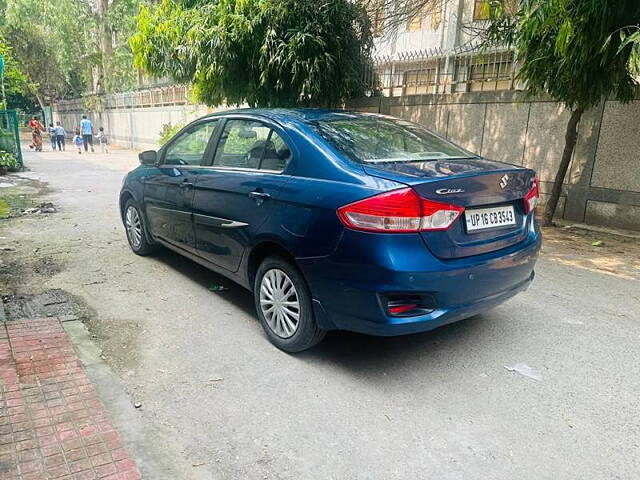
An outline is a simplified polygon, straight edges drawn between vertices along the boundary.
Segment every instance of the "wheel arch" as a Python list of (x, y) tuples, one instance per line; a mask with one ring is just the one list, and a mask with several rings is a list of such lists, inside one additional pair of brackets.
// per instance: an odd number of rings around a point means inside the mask
[(119, 208), (122, 220), (123, 218), (124, 220), (124, 214), (125, 206), (128, 200), (132, 199), (134, 202), (138, 202), (137, 201), (135, 197), (132, 193), (132, 192), (128, 190), (125, 190), (120, 193), (119, 204)]
[(252, 248), (248, 256), (246, 265), (247, 281), (250, 290), (253, 290), (257, 270), (264, 259), (270, 256), (279, 256), (289, 261), (299, 270), (300, 269), (292, 253), (284, 246), (280, 243), (271, 239), (261, 241)]

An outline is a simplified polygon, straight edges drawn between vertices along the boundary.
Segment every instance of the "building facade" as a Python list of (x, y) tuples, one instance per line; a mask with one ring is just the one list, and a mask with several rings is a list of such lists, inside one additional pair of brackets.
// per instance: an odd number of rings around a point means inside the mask
[(432, 0), (421, 5), (409, 15), (400, 15), (393, 12), (393, 2), (381, 0), (370, 7), (375, 40), (375, 66), (368, 80), (374, 95), (397, 96), (436, 93), (451, 93), (455, 92), (509, 90), (522, 88), (514, 79), (515, 68), (513, 52), (506, 49), (482, 49), (482, 32), (489, 14), (489, 0)]

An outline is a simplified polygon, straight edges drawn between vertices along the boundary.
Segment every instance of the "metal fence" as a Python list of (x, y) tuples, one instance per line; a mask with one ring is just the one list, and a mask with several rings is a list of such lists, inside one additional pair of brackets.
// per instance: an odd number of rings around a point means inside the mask
[(14, 155), (22, 168), (23, 165), (23, 161), (21, 149), (19, 132), (17, 114), (15, 110), (0, 110), (0, 151), (8, 152)]
[[(372, 64), (363, 74), (368, 96), (405, 96), (426, 94), (523, 89), (523, 84), (516, 79), (517, 68), (514, 52), (507, 50), (486, 52), (480, 51), (475, 47), (466, 45), (447, 52), (437, 48), (398, 53), (392, 56), (379, 56), (374, 58)], [(59, 101), (56, 110), (61, 113), (102, 110), (140, 108), (190, 104), (187, 85), (163, 85), (144, 88), (139, 90)]]
[(488, 91), (522, 89), (523, 85), (516, 80), (517, 69), (514, 52), (508, 50), (485, 52), (461, 48), (448, 52), (435, 48), (431, 49), (407, 52), (401, 52), (393, 56), (376, 57), (371, 66), (365, 73), (365, 81), (369, 96), (401, 96), (478, 91)]
[(126, 92), (107, 94), (98, 96), (96, 95), (80, 98), (68, 100), (63, 100), (58, 103), (56, 110), (61, 113), (72, 112), (80, 112), (99, 109), (101, 110), (137, 108), (178, 105), (183, 105), (189, 103), (187, 86), (183, 85), (167, 85)]

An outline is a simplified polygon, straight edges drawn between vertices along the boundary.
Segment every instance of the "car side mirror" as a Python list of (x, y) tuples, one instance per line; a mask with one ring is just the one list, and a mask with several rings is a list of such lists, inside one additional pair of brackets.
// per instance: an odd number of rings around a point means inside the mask
[(149, 150), (139, 153), (139, 160), (142, 165), (155, 165), (157, 162), (157, 152), (154, 150)]

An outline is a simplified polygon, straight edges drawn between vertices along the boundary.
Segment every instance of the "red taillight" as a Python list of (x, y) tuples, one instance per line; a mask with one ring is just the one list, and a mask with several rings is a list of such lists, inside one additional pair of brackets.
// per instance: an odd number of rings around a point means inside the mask
[(525, 195), (524, 200), (524, 205), (525, 215), (535, 210), (538, 203), (539, 197), (539, 180), (537, 176), (535, 176), (533, 185), (529, 192)]
[(339, 208), (337, 214), (346, 227), (358, 230), (391, 233), (402, 233), (432, 230), (447, 230), (465, 209), (463, 207), (436, 202), (422, 198), (412, 189), (408, 187), (377, 195)]

